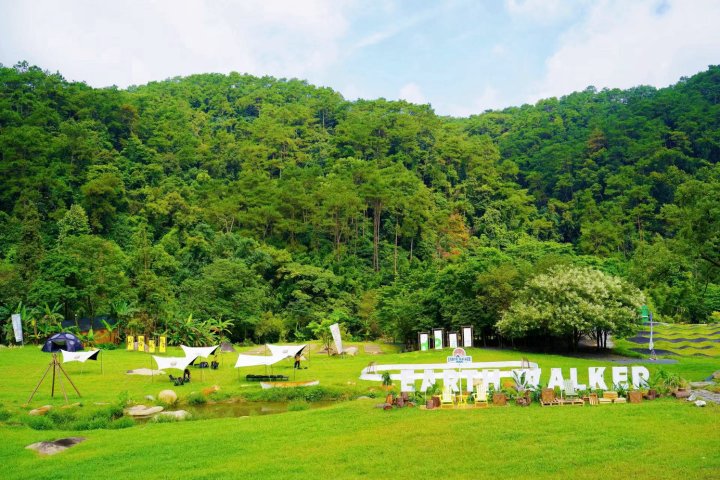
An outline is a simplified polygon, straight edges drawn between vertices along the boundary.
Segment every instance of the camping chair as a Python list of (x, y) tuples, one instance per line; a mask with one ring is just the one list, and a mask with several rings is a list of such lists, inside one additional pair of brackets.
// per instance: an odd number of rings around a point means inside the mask
[(444, 386), (440, 397), (441, 403), (441, 408), (448, 405), (454, 406), (455, 402), (455, 397), (452, 391), (449, 386)]
[(170, 382), (171, 381), (174, 385), (175, 386), (180, 386), (184, 385), (184, 381), (182, 377), (174, 377), (173, 375), (169, 375)]
[(544, 388), (541, 393), (541, 406), (553, 406), (562, 405), (556, 397), (554, 389), (550, 388)]
[(574, 383), (571, 379), (566, 379), (564, 382), (564, 396), (563, 403), (571, 405), (578, 405), (582, 406), (584, 403), (578, 396)]
[(487, 384), (483, 381), (482, 381), (476, 385), (475, 404), (476, 407), (486, 407), (489, 405), (488, 400), (488, 389)]

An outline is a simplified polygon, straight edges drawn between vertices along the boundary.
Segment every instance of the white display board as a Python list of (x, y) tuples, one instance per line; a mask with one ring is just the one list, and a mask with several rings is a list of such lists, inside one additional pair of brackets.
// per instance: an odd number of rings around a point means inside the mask
[(427, 333), (420, 333), (419, 335), (419, 339), (420, 351), (428, 351), (429, 349), (429, 334)]
[(443, 329), (434, 329), (433, 331), (434, 343), (434, 348), (437, 349), (441, 349), (444, 347), (443, 340)]
[(472, 348), (473, 346), (473, 331), (472, 327), (463, 327), (462, 330), (462, 346), (465, 348)]
[(458, 347), (458, 333), (454, 332), (448, 334), (448, 346), (453, 349)]

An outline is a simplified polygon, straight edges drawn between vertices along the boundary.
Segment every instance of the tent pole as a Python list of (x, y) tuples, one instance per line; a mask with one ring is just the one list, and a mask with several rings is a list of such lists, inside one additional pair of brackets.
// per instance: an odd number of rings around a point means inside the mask
[(34, 390), (30, 396), (27, 402), (28, 405), (32, 399), (47, 375), (52, 365), (52, 362), (50, 362), (47, 367), (42, 377), (36, 386)]
[(53, 375), (52, 380), (51, 397), (55, 398), (54, 397), (55, 383), (56, 369), (57, 361), (56, 354), (53, 354), (52, 367), (53, 365)]
[(59, 367), (61, 371), (65, 376), (76, 392), (77, 393), (80, 398), (81, 396), (81, 395), (79, 391), (69, 376), (65, 371), (62, 366), (58, 362), (58, 367)]
[(65, 399), (66, 404), (69, 404), (69, 402), (62, 378), (59, 374), (58, 376), (58, 382), (61, 388), (63, 395)]

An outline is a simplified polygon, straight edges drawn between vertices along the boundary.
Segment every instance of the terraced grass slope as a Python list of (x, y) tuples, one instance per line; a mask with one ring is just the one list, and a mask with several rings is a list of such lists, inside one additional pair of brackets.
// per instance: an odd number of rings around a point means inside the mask
[[(720, 357), (720, 324), (675, 324), (653, 323), (653, 338), (655, 351), (658, 355), (703, 356)], [(625, 340), (631, 350), (645, 354), (649, 353), (648, 347), (650, 340), (650, 325), (648, 324), (634, 336)]]

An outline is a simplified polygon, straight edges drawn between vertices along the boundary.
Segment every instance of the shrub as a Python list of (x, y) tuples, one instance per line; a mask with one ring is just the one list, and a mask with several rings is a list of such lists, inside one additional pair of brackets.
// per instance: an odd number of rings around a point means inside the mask
[(121, 417), (109, 423), (106, 428), (111, 429), (122, 429), (131, 427), (135, 425), (134, 419), (130, 417)]
[(31, 428), (35, 430), (50, 430), (54, 429), (54, 424), (52, 420), (46, 416), (34, 416), (26, 415), (21, 417), (21, 421), (27, 425)]
[(198, 392), (193, 392), (188, 395), (187, 399), (187, 403), (190, 405), (199, 406), (199, 405), (203, 405), (207, 403), (207, 399), (202, 393)]
[(288, 407), (288, 411), (301, 411), (306, 410), (309, 408), (309, 404), (306, 402), (291, 402)]

